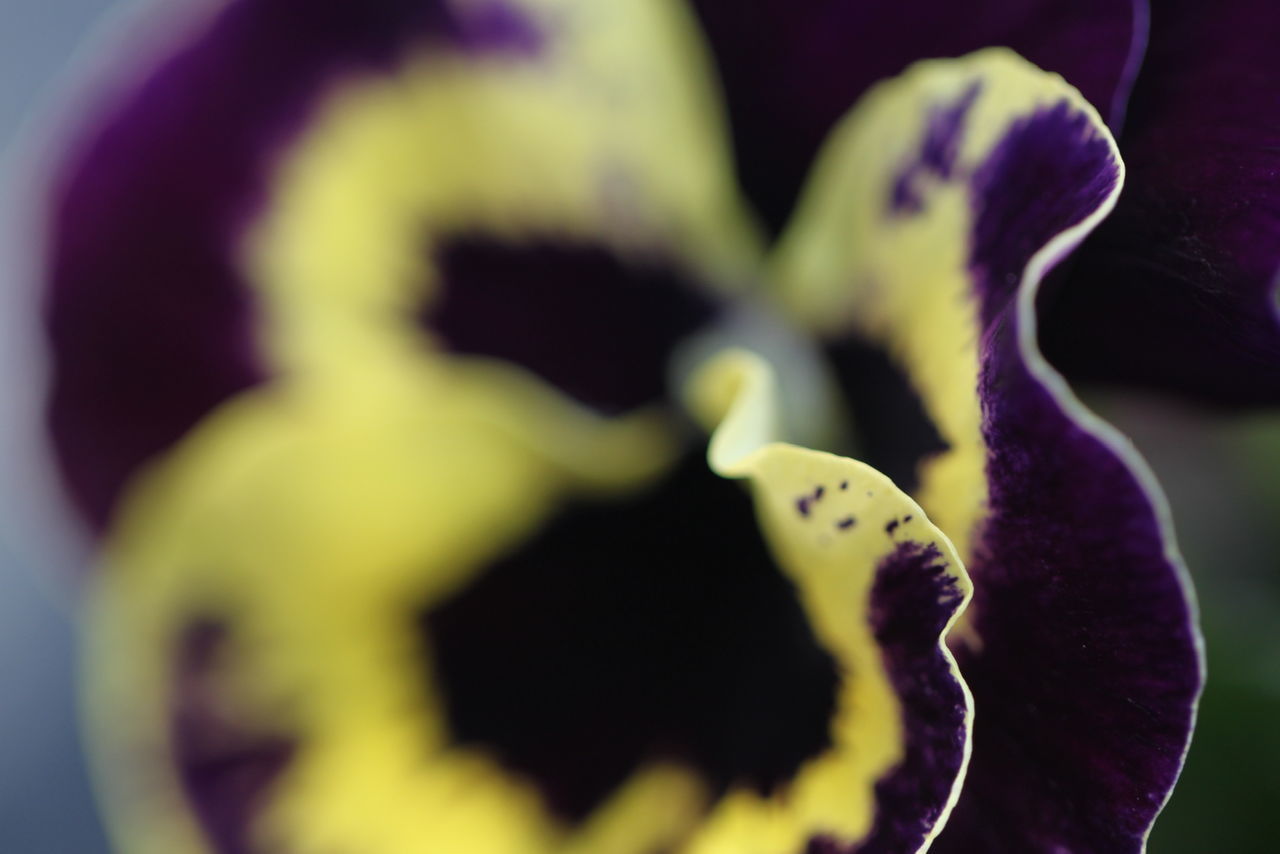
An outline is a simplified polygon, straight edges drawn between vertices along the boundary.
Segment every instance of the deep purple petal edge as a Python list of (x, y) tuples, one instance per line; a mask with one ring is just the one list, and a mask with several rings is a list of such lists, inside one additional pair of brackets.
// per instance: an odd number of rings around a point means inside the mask
[(938, 639), (964, 598), (936, 547), (905, 542), (878, 567), (871, 602), (871, 621), (892, 683), (902, 705), (906, 745), (903, 761), (876, 785), (877, 814), (870, 835), (853, 850), (861, 854), (891, 854), (917, 851), (928, 839), (947, 808), (956, 780), (966, 765), (970, 723), (969, 698), (956, 673), (955, 666), (938, 648)]
[(870, 620), (891, 682), (901, 703), (905, 738), (904, 756), (897, 766), (876, 784), (876, 816), (869, 834), (853, 846), (825, 834), (810, 839), (805, 854), (899, 854), (918, 851), (930, 837), (949, 804), (956, 779), (965, 767), (970, 727), (970, 702), (952, 661), (939, 648), (939, 638), (965, 597), (936, 546), (905, 541), (878, 566), (871, 595)]
[(971, 257), (985, 325), (980, 389), (988, 454), (989, 513), (969, 567), (975, 582), (973, 624), (981, 646), (961, 645), (956, 654), (975, 699), (974, 757), (956, 810), (934, 849), (943, 853), (1047, 851), (1138, 852), (1181, 769), (1203, 675), (1193, 608), (1161, 514), (1161, 500), (1143, 480), (1139, 462), (1047, 379), (1032, 337), (1020, 336), (1019, 324), (1036, 322), (1018, 303), (1032, 295), (1015, 291), (1028, 263), (1052, 238), (1095, 211), (1113, 189), (1118, 175), (1107, 142), (1090, 131), (1087, 117), (1064, 106), (1046, 109), (1015, 125), (974, 179), (978, 217)]

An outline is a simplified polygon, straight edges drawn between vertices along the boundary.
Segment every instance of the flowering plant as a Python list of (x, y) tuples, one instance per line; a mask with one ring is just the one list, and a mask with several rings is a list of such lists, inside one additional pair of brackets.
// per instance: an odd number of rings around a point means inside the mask
[[(1277, 369), (1273, 213), (1239, 200), (1275, 171), (1245, 145), (1233, 171), (1216, 159), (1262, 121), (1241, 107), (1251, 79), (1215, 41), (1187, 57), (1187, 36), (1211, 16), (1189, 4), (1161, 4), (1149, 32), (1143, 3), (983, 3), (924, 22), (914, 4), (737, 4), (715, 0), (374, 0), (361, 4), (226, 0), (149, 58), (76, 139), (51, 189), (46, 310), (53, 363), (49, 427), (70, 494), (99, 536), (102, 565), (90, 583), (86, 672), (98, 772), (116, 840), (126, 852), (725, 852), (1138, 852), (1181, 767), (1203, 674), (1193, 605), (1157, 485), (1128, 442), (1078, 401), (1065, 377), (1137, 381), (1237, 403), (1273, 399)], [(1226, 92), (1203, 106), (1215, 121), (1187, 118), (1181, 90)]]

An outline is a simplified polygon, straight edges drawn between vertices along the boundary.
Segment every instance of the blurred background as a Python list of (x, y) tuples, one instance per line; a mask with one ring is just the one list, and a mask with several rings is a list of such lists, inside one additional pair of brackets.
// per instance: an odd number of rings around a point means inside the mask
[[(1274, 809), (1280, 786), (1280, 504), (1280, 412), (1241, 416), (1197, 410), (1166, 399), (1088, 388), (1085, 399), (1132, 438), (1151, 463), (1169, 495), (1180, 543), (1199, 590), (1210, 674), (1197, 733), (1182, 781), (1151, 839), (1153, 854), (1245, 854), (1275, 850)], [(42, 555), (31, 551), (17, 512), (29, 486), (4, 466), (0, 489), (0, 798), (0, 852), (10, 854), (97, 854), (108, 851), (88, 786), (76, 717), (74, 606), (66, 581), (74, 571), (61, 548)], [(63, 78), (96, 24), (129, 0), (4, 0), (0, 18), (0, 133), (6, 213), (13, 214), (11, 183), (28, 165), (13, 152), (34, 112)], [(13, 254), (13, 220), (0, 219), (7, 232), (0, 241), (0, 297), (26, 286)], [(22, 386), (31, 380), (7, 358), (0, 373), (0, 413), (29, 405)], [(0, 330), (29, 330), (36, 320), (20, 300), (0, 299)], [(5, 417), (0, 428), (12, 430), (13, 418)]]
[[(33, 551), (24, 508), (27, 483), (5, 459), (0, 466), (0, 850), (6, 854), (107, 854), (108, 848), (88, 784), (76, 710), (74, 612), (68, 581), (76, 568), (63, 565), (62, 548), (41, 555)], [(19, 264), (20, 214), (12, 189), (30, 167), (13, 152), (37, 105), (47, 98), (55, 80), (64, 77), (75, 53), (106, 13), (125, 4), (115, 0), (4, 0), (0, 7), (0, 159), (0, 280), (0, 328), (0, 417), (0, 450), (13, 450), (12, 432), (30, 401), (28, 366), (14, 358), (15, 332), (36, 322), (14, 290), (27, 286)]]

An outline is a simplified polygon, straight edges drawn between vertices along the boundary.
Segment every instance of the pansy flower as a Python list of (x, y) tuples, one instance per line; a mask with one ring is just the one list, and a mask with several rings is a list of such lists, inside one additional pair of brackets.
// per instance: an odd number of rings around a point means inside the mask
[[(1162, 184), (1219, 139), (1180, 120), (1160, 74), (1177, 66), (1195, 10), (1156, 10), (1146, 71), (1146, 7), (1127, 3), (990, 3), (951, 11), (912, 4), (676, 2), (669, 0), (373, 0), (360, 4), (226, 0), (192, 17), (160, 47), (147, 38), (80, 131), (50, 189), (46, 307), (53, 362), (49, 426), (69, 494), (97, 534), (102, 564), (87, 583), (86, 694), (97, 775), (116, 843), (125, 852), (764, 854), (859, 852), (1138, 852), (1182, 765), (1203, 673), (1192, 604), (1158, 487), (1126, 440), (1082, 406), (1040, 345), (1082, 378), (1107, 374), (1243, 400), (1267, 397), (1241, 381), (1223, 392), (1215, 370), (1273, 361), (1263, 257), (1241, 250), (1250, 218), (1187, 213), (1178, 232), (1144, 212), (1170, 186), (1198, 194), (1211, 175)], [(1188, 349), (1135, 346), (1128, 319), (1164, 281), (1195, 282), (1199, 262), (1232, 287), (1177, 289), (1141, 319), (1166, 346), (1195, 325)], [(1223, 330), (1249, 329), (1247, 346), (1222, 347)], [(1129, 135), (1114, 141), (1136, 76)], [(1223, 101), (1221, 128), (1244, 119)]]

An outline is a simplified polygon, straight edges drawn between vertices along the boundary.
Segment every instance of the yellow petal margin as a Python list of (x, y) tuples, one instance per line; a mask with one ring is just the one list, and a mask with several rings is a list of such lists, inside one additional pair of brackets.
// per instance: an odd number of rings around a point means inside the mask
[[(220, 716), (262, 738), (281, 733), (306, 745), (253, 823), (262, 850), (394, 852), (465, 849), (520, 854), (554, 849), (567, 832), (545, 817), (533, 787), (515, 781), (484, 755), (449, 748), (441, 704), (413, 627), (412, 608), (438, 602), (531, 532), (571, 493), (604, 488), (610, 477), (633, 485), (658, 473), (669, 456), (648, 431), (606, 424), (571, 407), (524, 399), (520, 388), (478, 383), (445, 369), (400, 375), (367, 374), (336, 401), (325, 382), (282, 384), (239, 398), (209, 418), (135, 488), (93, 583), (83, 673), (97, 774), (117, 845), (131, 854), (191, 854), (208, 851), (179, 781), (171, 714), (183, 690), (177, 669), (185, 631), (204, 620), (236, 627), (216, 666), (216, 688), (208, 692)], [(677, 781), (657, 794), (693, 810), (698, 801)], [(571, 453), (528, 440), (551, 435)], [(424, 803), (435, 818), (423, 822)]]
[(212, 665), (210, 696), (222, 719), (253, 724), (255, 738), (285, 734), (307, 745), (255, 813), (251, 841), (262, 850), (293, 854), (433, 852), (643, 854), (682, 839), (706, 802), (701, 785), (687, 772), (661, 764), (642, 769), (586, 825), (570, 828), (547, 814), (533, 785), (514, 778), (483, 752), (451, 746), (407, 609), (439, 601), (532, 531), (571, 496), (639, 488), (666, 470), (683, 439), (664, 412), (645, 410), (609, 419), (576, 404), (517, 366), (441, 353), (413, 318), (434, 287), (430, 240), (472, 230), (514, 242), (548, 236), (596, 241), (624, 255), (660, 249), (715, 282), (745, 282), (759, 252), (732, 185), (717, 109), (689, 15), (675, 0), (627, 0), (602, 6), (583, 0), (519, 0), (547, 40), (535, 57), (493, 57), (431, 43), (384, 73), (334, 79), (297, 138), (281, 152), (268, 198), (243, 240), (239, 261), (258, 292), (258, 341), (273, 379), (217, 409), (137, 476), (126, 492), (90, 591), (83, 665), (87, 722), (97, 780), (114, 844), (130, 854), (207, 854), (212, 848), (185, 798), (173, 761), (174, 653), (191, 623), (227, 621), (237, 628)]
[[(570, 491), (581, 491), (583, 476), (507, 428), (501, 390), (489, 399), (444, 372), (426, 387), (438, 407), (404, 408), (407, 379), (370, 374), (336, 407), (323, 382), (280, 385), (245, 396), (216, 413), (138, 488), (112, 541), (93, 597), (84, 663), (90, 727), (116, 845), (131, 854), (209, 854), (209, 843), (186, 802), (174, 758), (175, 653), (192, 622), (224, 620), (236, 627), (200, 687), (220, 718), (248, 726), (248, 737), (287, 736), (303, 745), (259, 808), (252, 835), (261, 850), (306, 854), (348, 849), (367, 854), (444, 851), (496, 854), (640, 854), (660, 848), (690, 854), (792, 854), (817, 835), (853, 843), (869, 834), (877, 815), (876, 786), (902, 762), (909, 732), (867, 616), (877, 567), (904, 541), (933, 545), (943, 557), (949, 579), (967, 602), (971, 585), (951, 544), (887, 478), (858, 462), (773, 441), (772, 371), (757, 357), (732, 351), (712, 362), (690, 381), (689, 406), (714, 431), (708, 461), (719, 474), (748, 482), (776, 562), (796, 586), (818, 641), (837, 658), (842, 676), (830, 748), (805, 765), (789, 785), (767, 797), (743, 786), (716, 800), (692, 770), (660, 761), (642, 767), (585, 823), (573, 827), (548, 814), (535, 785), (512, 774), (482, 749), (454, 745), (408, 610), (443, 600), (497, 556), (528, 537)], [(599, 433), (561, 416), (562, 442), (579, 445), (572, 461), (604, 466), (630, 456), (600, 444)], [(804, 518), (796, 515), (796, 499), (824, 483), (830, 491)], [(960, 786), (962, 766), (934, 823), (940, 828)], [(962, 682), (939, 635), (938, 655)], [(964, 752), (972, 713), (965, 690)], [(633, 471), (626, 480), (653, 478), (654, 472)]]
[(779, 566), (796, 586), (817, 637), (841, 664), (842, 680), (830, 749), (804, 767), (785, 792), (768, 798), (747, 790), (733, 791), (717, 806), (687, 850), (688, 854), (795, 854), (816, 837), (828, 837), (847, 847), (870, 834), (877, 815), (876, 785), (903, 760), (907, 739), (901, 706), (871, 628), (871, 597), (877, 571), (904, 542), (938, 549), (950, 584), (962, 595), (937, 639), (937, 652), (964, 693), (963, 759), (921, 851), (943, 825), (960, 791), (969, 752), (968, 731), (972, 722), (972, 700), (943, 639), (970, 598), (973, 588), (951, 541), (925, 517), (921, 507), (883, 475), (861, 462), (776, 441), (778, 418), (773, 370), (761, 358), (742, 350), (730, 350), (715, 358), (691, 378), (687, 395), (690, 408), (704, 425), (715, 426), (707, 456), (712, 469), (723, 476), (746, 481), (754, 496), (758, 517)]
[(692, 21), (675, 0), (625, 0), (598, 5), (587, 0), (521, 0), (512, 4), (544, 38), (535, 56), (475, 55), (431, 43), (405, 58), (393, 72), (335, 81), (307, 128), (279, 164), (269, 207), (246, 240), (244, 261), (264, 303), (263, 339), (271, 361), (282, 370), (339, 368), (353, 359), (403, 358), (403, 350), (423, 347), (423, 331), (412, 322), (416, 311), (434, 298), (437, 283), (431, 253), (434, 241), (476, 232), (514, 244), (539, 238), (592, 240), (627, 256), (657, 252), (694, 267), (701, 281), (724, 284), (748, 282), (761, 253), (733, 180), (721, 115)]
[(991, 48), (957, 59), (924, 61), (871, 89), (828, 138), (798, 208), (771, 261), (772, 281), (783, 307), (804, 326), (830, 338), (852, 333), (885, 349), (910, 379), (926, 412), (949, 449), (922, 461), (916, 497), (968, 561), (972, 536), (986, 509), (985, 450), (977, 392), (981, 320), (969, 263), (973, 225), (977, 215), (969, 179), (1016, 122), (1042, 109), (1064, 103), (1090, 117), (1106, 138), (1105, 125), (1085, 99), (1059, 76), (1040, 70), (1007, 49)]

